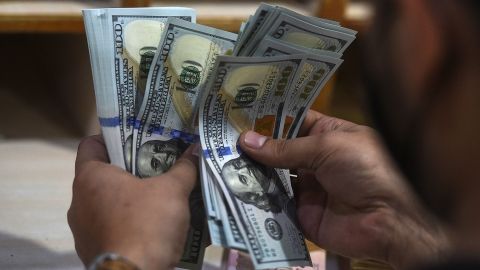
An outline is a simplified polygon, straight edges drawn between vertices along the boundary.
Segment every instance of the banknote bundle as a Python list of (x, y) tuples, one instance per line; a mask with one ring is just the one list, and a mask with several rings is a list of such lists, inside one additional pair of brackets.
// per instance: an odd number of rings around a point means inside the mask
[(90, 52), (98, 115), (111, 163), (120, 167), (145, 180), (166, 172), (192, 143), (201, 143), (201, 150), (199, 154), (200, 182), (190, 197), (191, 211), (191, 225), (179, 267), (193, 269), (200, 268), (204, 250), (209, 239), (212, 244), (248, 252), (256, 269), (311, 265), (309, 255), (297, 222), (289, 170), (265, 167), (242, 153), (237, 140), (242, 132), (250, 130), (278, 139), (295, 139), (306, 113), (326, 83), (341, 64), (341, 55), (355, 38), (356, 31), (341, 27), (337, 22), (305, 16), (281, 7), (261, 4), (255, 14), (243, 23), (238, 35), (233, 33), (197, 24), (194, 10), (185, 8), (92, 9), (84, 11), (85, 26)]
[(249, 252), (255, 268), (260, 269), (310, 265), (310, 258), (297, 222), (289, 171), (266, 167), (256, 162), (243, 153), (238, 144), (239, 135), (246, 130), (253, 130), (263, 135), (278, 139), (291, 139), (296, 137), (308, 110), (326, 83), (342, 63), (341, 55), (355, 38), (356, 32), (342, 27), (336, 22), (300, 15), (284, 8), (261, 4), (254, 15), (243, 24), (232, 56), (219, 56), (214, 71), (201, 101), (199, 115), (199, 131), (202, 149), (201, 168), (202, 184), (209, 228), (212, 243)]
[[(236, 35), (194, 24), (196, 17), (195, 11), (188, 8), (155, 8), (117, 9), (92, 9), (83, 11), (86, 31), (90, 54), (97, 107), (97, 112), (111, 163), (144, 178), (161, 174), (169, 167), (193, 139), (183, 143), (176, 134), (190, 127), (178, 114), (171, 113), (173, 109), (169, 89), (170, 84), (178, 88), (182, 85), (191, 92), (203, 87), (208, 66), (212, 64), (212, 56), (206, 56), (206, 51), (199, 51), (200, 58), (192, 58), (206, 68), (200, 75), (192, 71), (186, 74), (181, 73), (183, 50), (194, 50), (192, 38), (203, 39), (218, 46), (216, 54), (220, 54), (225, 50), (232, 48), (235, 41)], [(207, 238), (202, 220), (193, 222), (188, 232), (186, 244), (179, 267), (191, 269), (201, 268)], [(202, 80), (192, 84), (187, 84), (192, 73)], [(171, 37), (175, 37), (176, 49), (167, 50), (168, 45), (175, 39)], [(157, 79), (166, 80), (168, 75), (169, 84), (159, 85)], [(199, 191), (199, 196), (192, 195), (191, 202), (202, 196)], [(209, 49), (208, 43), (201, 49)], [(163, 44), (159, 51), (159, 44)], [(192, 95), (187, 96), (192, 100)]]

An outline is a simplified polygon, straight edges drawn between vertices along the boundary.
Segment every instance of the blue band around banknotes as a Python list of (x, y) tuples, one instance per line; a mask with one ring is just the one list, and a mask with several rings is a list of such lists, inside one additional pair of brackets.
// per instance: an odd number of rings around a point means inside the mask
[(99, 120), (100, 126), (105, 127), (115, 127), (120, 125), (120, 121), (119, 117), (113, 117), (111, 118), (99, 118)]
[[(227, 146), (224, 147), (218, 148), (217, 148), (215, 152), (222, 156), (228, 156), (233, 155), (233, 153), (231, 147)], [(212, 150), (208, 149), (202, 149), (204, 157), (209, 158), (210, 158), (210, 154), (212, 154)], [(236, 149), (238, 154), (240, 155), (242, 152), (242, 151), (239, 145), (236, 145)]]
[[(121, 121), (119, 117), (103, 118), (100, 117), (99, 120), (100, 126), (103, 127), (116, 127), (120, 125), (121, 123)], [(127, 119), (127, 125), (132, 125), (135, 123), (135, 119), (130, 117), (130, 118)]]

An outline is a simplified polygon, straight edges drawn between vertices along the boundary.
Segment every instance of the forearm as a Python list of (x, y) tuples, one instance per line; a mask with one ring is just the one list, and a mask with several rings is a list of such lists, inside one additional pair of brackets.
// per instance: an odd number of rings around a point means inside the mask
[(425, 214), (428, 217), (414, 218), (403, 215), (397, 215), (396, 219), (397, 223), (391, 236), (391, 242), (387, 258), (388, 262), (397, 269), (409, 269), (426, 264), (435, 263), (444, 260), (448, 255), (450, 248), (450, 242), (445, 231), (440, 224), (432, 220)]

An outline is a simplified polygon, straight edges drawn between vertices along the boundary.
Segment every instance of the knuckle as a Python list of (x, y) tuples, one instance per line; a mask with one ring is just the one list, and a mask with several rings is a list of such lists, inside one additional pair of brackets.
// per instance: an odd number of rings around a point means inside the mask
[(274, 145), (273, 149), (273, 153), (275, 157), (282, 157), (288, 150), (288, 142), (285, 140), (277, 140)]
[(194, 165), (192, 161), (185, 158), (181, 158), (177, 160), (175, 165), (170, 172), (174, 177), (179, 178), (195, 178), (197, 175), (197, 168), (195, 164)]
[(72, 226), (73, 217), (72, 208), (70, 207), (67, 212), (67, 221), (70, 227)]
[(85, 147), (85, 146), (90, 144), (93, 139), (92, 137), (94, 136), (87, 136), (89, 137), (84, 137), (80, 142), (78, 146), (77, 151)]
[(95, 180), (102, 178), (102, 174), (101, 170), (102, 164), (94, 161), (90, 161), (86, 163), (82, 167), (77, 173), (74, 179), (72, 186), (73, 194), (79, 193), (91, 190), (96, 185), (94, 184), (99, 182)]
[(102, 135), (93, 135), (85, 137), (79, 142), (79, 144), (77, 150), (77, 151), (83, 148), (87, 147), (92, 144), (97, 143), (102, 143), (103, 145), (103, 140), (101, 136)]
[(190, 171), (194, 171), (195, 167), (196, 168), (192, 161), (186, 158), (182, 158), (184, 157), (177, 159), (176, 164), (177, 166), (181, 166), (182, 168), (181, 172), (182, 171), (186, 170)]
[(323, 136), (319, 136), (318, 141), (319, 144), (324, 145), (329, 147), (327, 148), (336, 148), (344, 144), (345, 143), (344, 134), (342, 133), (335, 133), (337, 134), (328, 133)]
[(346, 141), (342, 133), (336, 134), (329, 133), (322, 136), (318, 136), (317, 139), (318, 144), (317, 150), (313, 154), (308, 165), (308, 169), (316, 169), (320, 168), (330, 159), (334, 156), (334, 154), (340, 151), (345, 147), (345, 143)]
[[(81, 185), (84, 181), (85, 183), (85, 179), (88, 179), (91, 172), (92, 171), (88, 170), (87, 166), (84, 166), (82, 169), (78, 170), (76, 175), (74, 178), (73, 185), (72, 187), (74, 191), (79, 189), (82, 185)], [(89, 165), (87, 164), (86, 164), (84, 165)]]
[(186, 174), (184, 170), (180, 170), (179, 172), (167, 175), (163, 175), (163, 179), (160, 181), (155, 181), (158, 186), (163, 189), (167, 189), (167, 194), (177, 196), (188, 196), (190, 193), (196, 181), (197, 176), (192, 173), (187, 173)]
[(364, 134), (368, 136), (374, 137), (378, 136), (377, 131), (369, 126), (360, 125), (358, 126), (357, 127), (359, 132)]

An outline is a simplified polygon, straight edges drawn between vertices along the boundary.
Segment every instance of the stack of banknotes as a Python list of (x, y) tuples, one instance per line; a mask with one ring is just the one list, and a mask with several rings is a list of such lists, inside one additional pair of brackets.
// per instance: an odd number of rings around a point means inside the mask
[(194, 10), (186, 8), (90, 9), (83, 12), (90, 53), (99, 120), (111, 162), (141, 178), (147, 178), (165, 173), (191, 144), (200, 142), (200, 184), (191, 196), (191, 225), (180, 267), (192, 269), (201, 267), (203, 253), (207, 243), (248, 252), (256, 269), (311, 265), (309, 254), (297, 222), (289, 170), (269, 168), (257, 163), (244, 154), (238, 146), (239, 135), (245, 130), (254, 130), (269, 137), (290, 139), (295, 138), (306, 113), (326, 83), (342, 62), (341, 55), (355, 38), (356, 32), (342, 27), (336, 22), (302, 15), (281, 7), (261, 4), (255, 13), (242, 25), (239, 35), (197, 24)]

